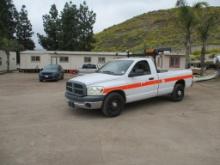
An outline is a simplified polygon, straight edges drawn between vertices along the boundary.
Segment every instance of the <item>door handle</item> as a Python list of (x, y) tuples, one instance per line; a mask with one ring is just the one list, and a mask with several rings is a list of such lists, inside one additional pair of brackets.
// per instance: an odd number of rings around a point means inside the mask
[(154, 80), (154, 77), (150, 77), (149, 80)]

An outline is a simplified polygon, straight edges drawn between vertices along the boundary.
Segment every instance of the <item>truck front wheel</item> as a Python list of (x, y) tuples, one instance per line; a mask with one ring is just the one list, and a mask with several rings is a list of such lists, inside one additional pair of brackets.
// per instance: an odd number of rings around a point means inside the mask
[(180, 84), (176, 84), (174, 87), (173, 91), (171, 95), (172, 100), (175, 101), (181, 101), (184, 97), (184, 85), (179, 83)]
[(103, 114), (108, 117), (115, 117), (119, 115), (120, 115), (121, 112), (124, 108), (125, 101), (124, 99), (119, 93), (113, 92), (108, 95), (104, 101), (102, 109)]

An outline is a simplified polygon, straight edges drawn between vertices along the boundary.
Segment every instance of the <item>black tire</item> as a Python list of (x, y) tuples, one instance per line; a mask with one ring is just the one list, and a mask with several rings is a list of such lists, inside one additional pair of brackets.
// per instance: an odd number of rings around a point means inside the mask
[(125, 101), (123, 97), (118, 93), (114, 92), (112, 93), (111, 93), (105, 98), (102, 109), (103, 114), (108, 117), (115, 117), (121, 114), (121, 113), (124, 108)]
[(39, 79), (39, 82), (43, 82), (43, 80), (41, 79)]
[(183, 84), (176, 84), (174, 87), (173, 91), (171, 95), (172, 102), (173, 101), (177, 101), (175, 102), (179, 101), (182, 101), (184, 97), (185, 89)]

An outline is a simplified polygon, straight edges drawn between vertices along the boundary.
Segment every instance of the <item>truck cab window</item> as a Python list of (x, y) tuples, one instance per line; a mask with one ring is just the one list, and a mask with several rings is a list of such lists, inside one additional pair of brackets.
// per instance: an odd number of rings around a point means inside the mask
[(147, 61), (140, 61), (136, 63), (131, 72), (131, 73), (135, 74), (136, 73), (141, 73), (142, 72), (141, 76), (142, 75), (147, 75), (151, 74), (150, 67)]

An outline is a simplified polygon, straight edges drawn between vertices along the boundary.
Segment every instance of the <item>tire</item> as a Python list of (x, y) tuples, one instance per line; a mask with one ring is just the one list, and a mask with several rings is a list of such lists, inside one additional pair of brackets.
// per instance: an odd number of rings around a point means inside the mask
[(171, 97), (172, 101), (179, 102), (177, 101), (182, 101), (184, 97), (185, 89), (183, 84), (177, 84), (174, 86), (173, 93), (172, 91)]
[(102, 113), (107, 117), (115, 117), (121, 114), (121, 113), (124, 108), (125, 101), (123, 97), (119, 93), (113, 92), (108, 95), (104, 101), (102, 109)]
[(39, 82), (43, 82), (43, 80), (41, 79), (39, 79)]

